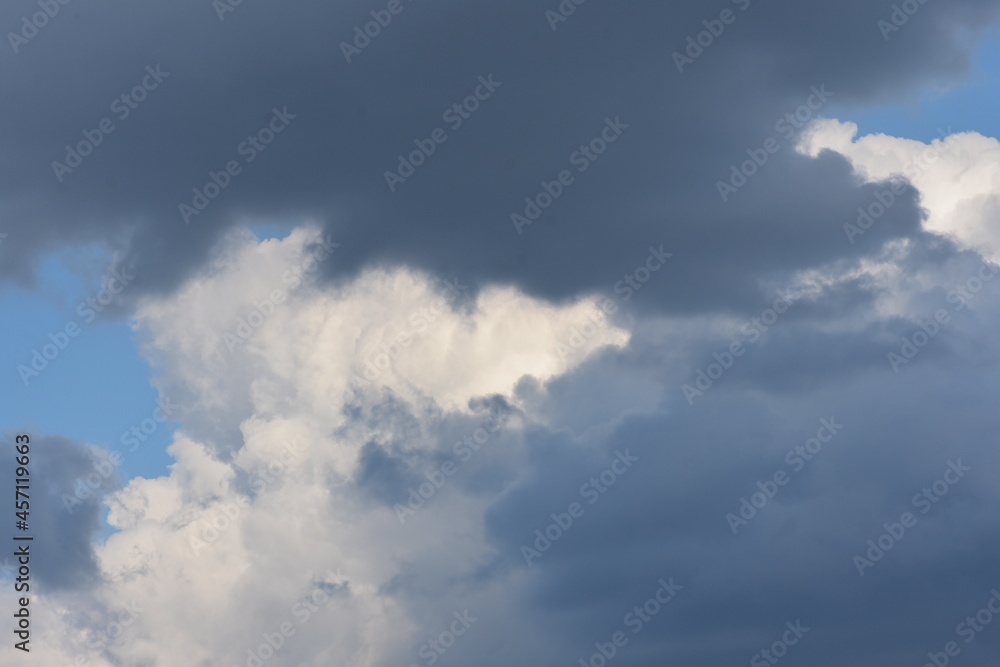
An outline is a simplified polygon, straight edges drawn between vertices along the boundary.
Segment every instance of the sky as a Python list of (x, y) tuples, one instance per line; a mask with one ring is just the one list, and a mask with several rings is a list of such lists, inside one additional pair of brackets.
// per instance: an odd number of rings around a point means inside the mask
[(998, 133), (998, 119), (988, 109), (997, 103), (999, 92), (997, 64), (1000, 60), (1000, 41), (994, 29), (988, 33), (982, 43), (978, 43), (971, 57), (972, 71), (962, 78), (928, 87), (906, 100), (876, 107), (851, 109), (851, 119), (859, 125), (861, 134), (876, 134), (881, 133), (925, 141), (939, 138), (942, 130), (947, 133), (973, 131), (995, 137)]
[[(985, 664), (999, 655), (998, 478), (1000, 207), (1000, 5), (992, 1), (694, 2), (301, 2), (70, 3), (18, 0), (1, 8), (0, 105), (0, 376), (0, 497), (14, 498), (17, 435), (31, 437), (30, 590), (17, 592), (12, 558), (0, 559), (0, 602), (7, 618), (0, 666), (375, 667), (441, 665), (856, 665), (860, 667)], [(13, 615), (30, 593), (30, 641), (16, 635)]]

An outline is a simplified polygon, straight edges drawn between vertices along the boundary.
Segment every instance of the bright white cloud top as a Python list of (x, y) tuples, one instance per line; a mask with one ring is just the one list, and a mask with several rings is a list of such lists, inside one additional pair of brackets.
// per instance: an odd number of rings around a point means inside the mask
[[(39, 644), (46, 664), (69, 664), (82, 654), (94, 664), (255, 665), (253, 653), (266, 658), (268, 636), (284, 646), (267, 664), (304, 666), (408, 664), (425, 631), (453, 625), (452, 612), (475, 608), (475, 600), (442, 600), (438, 615), (423, 619), (385, 593), (395, 579), (416, 574), (430, 586), (487, 558), (481, 520), (488, 501), (453, 488), (451, 474), (469, 475), (477, 449), (490, 448), (489, 459), (516, 461), (524, 456), (518, 433), (534, 416), (514, 395), (515, 385), (526, 375), (543, 382), (573, 369), (604, 345), (624, 346), (629, 334), (608, 324), (592, 299), (557, 308), (506, 288), (490, 288), (469, 300), (460, 276), (441, 281), (409, 270), (370, 271), (339, 287), (320, 288), (312, 280), (318, 263), (337, 260), (337, 246), (313, 228), (300, 228), (283, 240), (259, 241), (244, 231), (228, 236), (212, 266), (169, 298), (148, 301), (138, 310), (134, 325), (152, 362), (163, 372), (157, 384), (182, 410), (182, 428), (168, 452), (176, 459), (167, 478), (134, 480), (109, 499), (109, 523), (118, 530), (97, 552), (104, 583), (88, 619), (69, 613), (81, 600), (41, 599), (49, 632)], [(436, 481), (420, 513), (381, 503), (366, 503), (354, 485), (369, 443), (382, 445), (429, 472), (412, 485)], [(478, 399), (501, 395), (513, 415), (496, 425)], [(201, 442), (195, 434), (239, 432), (238, 442)], [(142, 610), (120, 627), (117, 608), (123, 602)], [(434, 456), (453, 455), (453, 468), (444, 475)], [(276, 636), (286, 621), (295, 635)], [(101, 635), (112, 622), (112, 638)]]

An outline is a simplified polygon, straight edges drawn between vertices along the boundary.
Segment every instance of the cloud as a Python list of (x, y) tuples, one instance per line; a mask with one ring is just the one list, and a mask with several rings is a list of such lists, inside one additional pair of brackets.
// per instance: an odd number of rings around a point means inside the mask
[[(522, 0), (472, 11), (453, 2), (433, 8), (408, 7), (348, 64), (339, 44), (355, 39), (355, 27), (374, 19), (362, 3), (312, 4), (299, 13), (270, 2), (219, 17), (211, 6), (189, 2), (160, 7), (66, 9), (16, 55), (0, 77), (19, 97), (0, 112), (4, 126), (19, 128), (2, 151), (0, 201), (6, 218), (24, 222), (3, 246), (2, 272), (9, 280), (30, 281), (34, 258), (67, 244), (98, 243), (122, 254), (139, 277), (117, 309), (124, 316), (143, 293), (170, 292), (211, 260), (214, 246), (234, 224), (317, 222), (350, 251), (321, 269), (332, 280), (352, 277), (365, 268), (402, 263), (434, 275), (460, 274), (474, 290), (492, 283), (516, 284), (529, 294), (559, 300), (597, 291), (637, 264), (648, 245), (666, 243), (676, 252), (678, 274), (703, 276), (694, 287), (665, 280), (636, 297), (647, 309), (730, 310), (761, 295), (755, 281), (838, 257), (856, 257), (862, 249), (834, 243), (826, 231), (866, 200), (841, 162), (798, 160), (775, 127), (822, 85), (833, 94), (827, 105), (856, 105), (906, 97), (929, 83), (951, 80), (968, 71), (970, 40), (958, 37), (963, 29), (977, 34), (995, 18), (994, 2), (963, 0), (925, 8), (886, 44), (876, 25), (893, 11), (889, 0), (803, 8), (792, 3), (732, 3), (740, 17), (682, 74), (670, 57), (717, 16), (698, 2), (642, 3), (629, 12), (598, 6), (581, 9), (554, 33), (543, 8)], [(773, 135), (785, 146), (727, 206), (717, 199), (716, 183)], [(518, 235), (509, 217), (566, 169), (576, 180), (531, 228)], [(440, 128), (448, 137), (405, 184), (390, 193), (383, 174)], [(51, 167), (106, 118), (116, 127), (61, 183)], [(491, 76), (501, 85), (458, 128), (447, 114)], [(609, 117), (630, 126), (596, 161), (579, 158)], [(178, 211), (217, 181), (227, 183), (189, 225)], [(251, 143), (284, 108), (296, 117), (259, 150)], [(137, 103), (120, 101), (151, 81), (147, 66), (168, 73)], [(21, 25), (22, 11), (11, 6), (0, 23)], [(227, 176), (230, 160), (241, 170)], [(86, 46), (88, 59), (73, 57)]]
[[(24, 534), (33, 536), (37, 543), (32, 561), (32, 573), (44, 588), (51, 590), (88, 590), (95, 582), (99, 572), (98, 563), (91, 541), (100, 524), (104, 495), (119, 488), (120, 482), (104, 450), (58, 436), (44, 435), (29, 437), (30, 453), (28, 501), (29, 505), (29, 528)], [(16, 466), (12, 446), (10, 455), (0, 465), (3, 492), (14, 501)], [(11, 583), (17, 575), (17, 563), (9, 558), (0, 563), (0, 578)], [(6, 439), (13, 444), (15, 434), (8, 434)], [(47, 547), (54, 544), (61, 546), (58, 550)]]
[[(507, 418), (484, 443), (477, 432), (492, 410), (515, 400), (514, 389), (526, 374), (541, 382), (566, 373), (600, 348), (627, 344), (627, 334), (598, 318), (591, 300), (559, 307), (543, 304), (506, 287), (480, 291), (475, 301), (460, 303), (441, 282), (408, 270), (368, 272), (340, 289), (319, 287), (311, 273), (293, 273), (326, 242), (316, 228), (301, 228), (285, 239), (260, 242), (242, 232), (230, 236), (211, 265), (170, 298), (151, 299), (137, 312), (134, 325), (161, 371), (158, 385), (190, 408), (168, 452), (175, 460), (169, 477), (133, 480), (109, 498), (108, 522), (116, 531), (96, 552), (100, 580), (94, 603), (111, 614), (114, 600), (134, 600), (144, 611), (101, 652), (86, 649), (97, 629), (91, 624), (77, 638), (45, 638), (68, 651), (133, 663), (156, 660), (191, 663), (243, 660), (286, 615), (298, 630), (279, 655), (283, 664), (326, 664), (320, 643), (341, 660), (353, 655), (357, 663), (378, 664), (405, 653), (424, 628), (446, 620), (452, 609), (419, 621), (411, 616), (412, 597), (386, 594), (385, 589), (414, 570), (443, 581), (451, 576), (442, 557), (480, 558), (486, 546), (465, 536), (489, 498), (491, 467), (508, 467), (525, 457), (519, 443), (523, 417)], [(406, 484), (427, 481), (421, 475), (446, 458), (462, 473), (418, 516), (401, 525), (392, 504), (406, 501), (406, 492), (382, 481), (382, 502), (370, 503), (376, 466), (395, 465)], [(230, 351), (224, 336), (277, 289), (285, 294)], [(322, 623), (295, 622), (297, 600), (308, 599), (328, 584), (340, 587), (321, 608)], [(402, 330), (412, 334), (384, 367), (377, 359)], [(189, 434), (239, 433), (237, 447), (210, 438), (199, 442)], [(199, 618), (203, 613), (232, 621), (207, 633)], [(573, 329), (587, 322), (595, 331), (573, 347)], [(325, 581), (328, 569), (344, 580)], [(452, 447), (467, 434), (465, 450)], [(164, 572), (170, 572), (171, 586), (163, 588)], [(459, 612), (469, 603), (454, 599)], [(232, 593), (220, 599), (220, 585)]]
[[(858, 127), (853, 123), (828, 120), (814, 123), (800, 147), (803, 151), (814, 157), (824, 150), (834, 151), (846, 157), (866, 183), (877, 183), (905, 179), (918, 188), (921, 194), (920, 204), (928, 211), (924, 229), (954, 239), (964, 247), (977, 250), (993, 261), (1000, 257), (1000, 229), (996, 224), (1000, 177), (997, 159), (1000, 154), (1000, 142), (973, 132), (955, 134), (943, 128), (939, 131), (940, 137), (928, 143), (882, 135), (873, 135), (857, 138)], [(872, 214), (895, 205), (895, 196), (891, 189), (878, 190), (857, 217), (870, 227), (882, 214), (872, 218)]]
[[(38, 655), (46, 664), (213, 665), (579, 664), (638, 616), (665, 580), (684, 587), (619, 648), (621, 665), (718, 665), (750, 660), (798, 621), (811, 629), (788, 653), (808, 665), (915, 663), (939, 646), (995, 586), (997, 341), (996, 139), (966, 132), (929, 144), (881, 135), (859, 137), (843, 111), (898, 99), (966, 74), (974, 41), (996, 18), (996, 4), (980, 0), (928, 3), (886, 42), (878, 26), (894, 2), (751, 3), (680, 73), (671, 56), (719, 14), (697, 2), (582, 5), (554, 31), (543, 7), (517, 0), (497, 6), (408, 5), (347, 62), (339, 41), (355, 39), (373, 10), (354, 1), (301, 8), (250, 2), (220, 17), (209, 3), (65, 8), (0, 73), (17, 100), (0, 108), (0, 120), (17, 130), (0, 153), (0, 208), (20, 225), (0, 245), (4, 279), (29, 283), (41, 257), (57, 249), (99, 243), (138, 278), (115, 306), (130, 321), (160, 393), (186, 408), (170, 447), (171, 472), (156, 479), (105, 480), (72, 517), (54, 499), (100, 465), (101, 451), (58, 438), (46, 439), (38, 463), (55, 490), (39, 503), (39, 530), (66, 545), (39, 560)], [(61, 181), (51, 169), (139, 84), (148, 93)], [(934, 485), (958, 459), (972, 469), (942, 495)], [(510, 218), (533, 204), (544, 211), (519, 233)], [(414, 171), (390, 191), (384, 174), (409, 161)], [(289, 234), (261, 241), (247, 227), (289, 226)], [(114, 533), (91, 544), (103, 507)], [(867, 554), (888, 531), (893, 545), (876, 558)], [(987, 632), (967, 653), (996, 649)], [(919, 519), (895, 536), (905, 511)], [(609, 121), (625, 131), (609, 141)], [(859, 553), (875, 566), (858, 572)], [(526, 563), (526, 544), (542, 554)]]

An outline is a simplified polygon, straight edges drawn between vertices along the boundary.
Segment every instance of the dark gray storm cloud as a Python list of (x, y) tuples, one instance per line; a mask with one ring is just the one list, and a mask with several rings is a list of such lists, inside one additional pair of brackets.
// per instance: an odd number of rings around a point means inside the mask
[[(92, 540), (101, 523), (101, 515), (104, 495), (120, 487), (114, 464), (79, 443), (58, 436), (30, 437), (28, 507), (29, 514), (28, 529), (21, 534), (33, 536), (30, 590), (67, 590), (84, 589), (97, 582), (98, 572)], [(13, 507), (15, 494), (15, 454), (12, 447), (0, 462), (0, 489)], [(0, 560), (3, 581), (11, 583), (17, 575), (17, 563), (8, 556), (6, 560)], [(15, 434), (9, 434), (5, 441), (13, 443)]]
[[(527, 606), (546, 627), (557, 628), (562, 614), (573, 614), (574, 624), (555, 633), (554, 645), (565, 641), (570, 661), (596, 653), (594, 641), (608, 641), (630, 610), (652, 596), (659, 577), (673, 576), (685, 588), (675, 601), (630, 639), (622, 664), (745, 664), (781, 636), (786, 621), (800, 621), (810, 629), (802, 643), (789, 651), (789, 664), (834, 665), (847, 662), (867, 666), (916, 664), (954, 638), (955, 626), (986, 603), (997, 576), (985, 555), (996, 547), (988, 516), (996, 516), (992, 486), (997, 460), (992, 444), (998, 423), (987, 408), (997, 389), (993, 372), (964, 372), (961, 391), (946, 379), (953, 364), (926, 358), (905, 377), (889, 371), (883, 366), (828, 376), (809, 392), (754, 393), (720, 385), (711, 400), (688, 407), (679, 392), (669, 392), (663, 416), (626, 418), (609, 436), (593, 430), (577, 439), (538, 431), (531, 438), (534, 474), (492, 506), (487, 523), (501, 554), (496, 570), (529, 568), (537, 585)], [(907, 511), (917, 522), (860, 571), (855, 560)], [(583, 515), (548, 544), (537, 536), (575, 501), (584, 507)], [(599, 494), (593, 490), (619, 451), (627, 451), (639, 461)], [(569, 376), (551, 389), (550, 401), (575, 400), (569, 386), (586, 380)], [(989, 632), (964, 650), (983, 656), (997, 649), (995, 634)], [(741, 512), (742, 501), (762, 491), (773, 495), (762, 506)], [(527, 567), (521, 550), (527, 545), (540, 553)], [(818, 435), (827, 442), (810, 454), (809, 439)], [(813, 344), (801, 335), (798, 343), (776, 341), (783, 347)], [(976, 355), (983, 364), (993, 353)], [(772, 482), (780, 470), (784, 484)]]
[[(876, 23), (892, 13), (891, 1), (835, 3), (657, 3), (583, 4), (563, 22), (549, 23), (546, 4), (519, 1), (486, 5), (403, 3), (401, 12), (347, 62), (343, 48), (380, 8), (364, 3), (244, 3), (225, 13), (206, 2), (131, 5), (109, 1), (64, 6), (29, 40), (8, 45), (0, 72), (8, 100), (0, 111), (6, 137), (0, 165), (3, 216), (14, 235), (2, 248), (7, 279), (29, 280), (36, 254), (68, 244), (98, 241), (124, 252), (139, 276), (129, 296), (170, 288), (199, 266), (222, 230), (237, 222), (293, 224), (307, 215), (324, 223), (349, 252), (324, 268), (332, 277), (348, 275), (369, 262), (399, 262), (466, 276), (476, 284), (503, 280), (556, 300), (599, 286), (634, 267), (651, 243), (675, 251), (674, 275), (637, 296), (647, 307), (692, 310), (738, 307), (757, 291), (755, 280), (872, 250), (833, 242), (841, 226), (868, 193), (857, 187), (845, 162), (833, 158), (811, 162), (792, 153), (794, 126), (783, 117), (812, 100), (814, 115), (904, 96), (918, 86), (960, 75), (968, 68), (969, 44), (959, 33), (978, 30), (996, 14), (996, 3), (976, 0), (927, 5), (887, 43)], [(723, 203), (716, 184), (772, 138), (779, 147), (757, 174)], [(726, 8), (736, 17), (712, 43), (680, 72), (674, 56)], [(398, 155), (408, 156), (440, 128), (446, 140), (402, 182), (387, 185), (385, 171), (401, 172)], [(520, 234), (510, 219), (547, 191), (562, 193)], [(37, 6), (23, 1), (6, 6), (0, 24), (16, 33)], [(915, 212), (899, 209), (888, 236), (908, 235), (916, 228)], [(101, 141), (68, 172), (67, 147), (89, 139)], [(270, 145), (243, 142), (269, 125), (281, 129)], [(579, 150), (603, 134), (613, 140), (600, 155)], [(212, 200), (194, 194), (213, 181), (226, 184)], [(209, 206), (186, 219), (178, 205)], [(472, 96), (473, 112), (448, 110)]]

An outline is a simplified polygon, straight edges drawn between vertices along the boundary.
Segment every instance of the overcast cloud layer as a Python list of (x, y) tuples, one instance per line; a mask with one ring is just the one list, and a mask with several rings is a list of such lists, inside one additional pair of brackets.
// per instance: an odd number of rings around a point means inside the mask
[[(0, 72), (3, 149), (0, 153), (0, 279), (30, 289), (53, 252), (101, 258), (79, 270), (84, 281), (99, 280), (109, 261), (134, 277), (105, 315), (128, 322), (179, 429), (168, 452), (176, 461), (167, 477), (121, 480), (104, 451), (66, 433), (36, 438), (39, 540), (50, 544), (39, 559), (33, 661), (43, 665), (166, 666), (619, 665), (923, 665), (954, 641), (963, 665), (989, 664), (1000, 652), (990, 599), (1000, 587), (997, 431), (1000, 145), (970, 127), (944, 127), (934, 141), (860, 133), (849, 115), (961, 81), (1000, 4), (975, 0), (909, 2), (911, 16), (884, 0), (818, 2), (436, 3), (95, 2), (64, 4), (31, 38), (8, 38)], [(17, 32), (38, 5), (18, 1), (0, 10), (0, 27)], [(279, 239), (254, 235), (260, 225), (293, 229)], [(392, 19), (350, 48), (367, 21)], [(66, 152), (82, 142), (100, 144), (78, 161)], [(14, 473), (0, 464), (0, 492), (7, 494)], [(0, 666), (27, 664), (5, 646)], [(411, 173), (399, 163), (429, 146)], [(144, 101), (115, 100), (140, 84)]]

